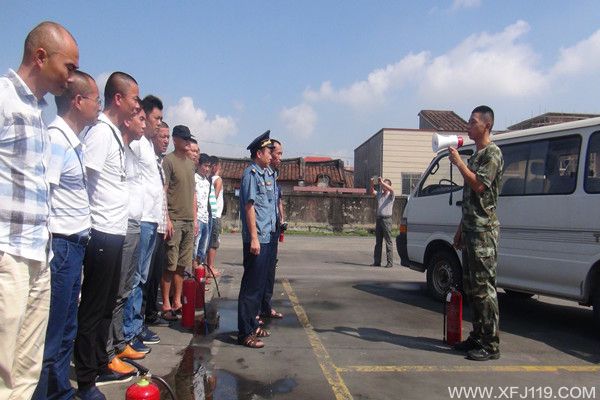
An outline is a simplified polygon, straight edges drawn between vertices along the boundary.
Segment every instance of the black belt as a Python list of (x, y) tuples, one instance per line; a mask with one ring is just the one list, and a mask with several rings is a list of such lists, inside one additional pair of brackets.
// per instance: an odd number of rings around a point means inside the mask
[(80, 235), (76, 234), (68, 235), (60, 234), (56, 234), (52, 233), (52, 238), (59, 238), (78, 244), (83, 245), (87, 245), (90, 239), (89, 235)]

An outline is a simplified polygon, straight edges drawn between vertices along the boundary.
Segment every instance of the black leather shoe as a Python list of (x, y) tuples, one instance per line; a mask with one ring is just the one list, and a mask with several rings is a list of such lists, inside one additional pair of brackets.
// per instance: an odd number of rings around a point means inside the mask
[(483, 361), (499, 359), (500, 357), (500, 353), (499, 351), (493, 352), (487, 350), (483, 348), (479, 348), (479, 349), (470, 350), (467, 354), (467, 358), (471, 360), (479, 361)]
[(454, 345), (453, 348), (454, 350), (462, 352), (467, 352), (472, 350), (481, 348), (481, 347), (475, 340), (470, 337), (467, 338), (467, 339), (461, 342)]

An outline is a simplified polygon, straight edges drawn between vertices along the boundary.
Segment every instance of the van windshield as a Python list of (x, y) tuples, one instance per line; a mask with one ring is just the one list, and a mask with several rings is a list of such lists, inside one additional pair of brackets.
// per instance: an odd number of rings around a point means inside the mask
[[(448, 154), (445, 154), (433, 162), (428, 170), (425, 178), (418, 193), (419, 196), (428, 196), (449, 193), (452, 191), (456, 191), (461, 190), (464, 184), (463, 177), (455, 166), (452, 166), (452, 177), (451, 174), (451, 164), (449, 160)], [(470, 154), (461, 154), (462, 159), (466, 163)]]

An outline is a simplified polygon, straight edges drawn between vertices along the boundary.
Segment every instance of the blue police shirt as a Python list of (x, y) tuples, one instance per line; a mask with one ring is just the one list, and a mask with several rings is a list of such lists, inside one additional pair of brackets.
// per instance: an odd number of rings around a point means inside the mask
[(255, 163), (246, 168), (242, 176), (240, 194), (240, 214), (242, 225), (242, 237), (244, 242), (250, 242), (251, 239), (246, 220), (245, 205), (251, 202), (254, 204), (258, 239), (260, 243), (269, 243), (271, 234), (276, 231), (276, 211), (277, 199), (275, 193), (275, 182), (274, 175), (270, 174), (268, 168), (263, 169)]
[(280, 174), (269, 166), (268, 169), (270, 174), (274, 181), (275, 210), (276, 220), (277, 223), (280, 223), (279, 209), (278, 206), (279, 200), (281, 197), (281, 193), (280, 188), (277, 182), (278, 176)]

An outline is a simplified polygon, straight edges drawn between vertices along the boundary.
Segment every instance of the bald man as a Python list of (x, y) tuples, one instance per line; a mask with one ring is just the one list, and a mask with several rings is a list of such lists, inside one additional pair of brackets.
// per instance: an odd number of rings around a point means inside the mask
[(0, 80), (0, 188), (0, 285), (0, 399), (30, 399), (35, 389), (41, 371), (50, 297), (50, 271), (48, 267), (48, 226), (50, 187), (46, 176), (50, 154), (50, 139), (41, 117), (45, 94), (61, 95), (79, 64), (79, 54), (76, 41), (65, 28), (55, 22), (43, 22), (34, 28), (26, 37), (22, 62), (16, 72), (11, 69)]
[(117, 357), (110, 359), (107, 350), (108, 337), (119, 287), (122, 258), (122, 251), (128, 224), (129, 200), (129, 189), (127, 184), (126, 161), (126, 154), (129, 141), (127, 134), (121, 131), (120, 127), (140, 109), (138, 84), (133, 77), (123, 72), (113, 72), (108, 79), (104, 91), (105, 107), (96, 124), (83, 136), (84, 150), (84, 165), (87, 173), (92, 227), (84, 261), (84, 276), (81, 292), (81, 300), (78, 313), (78, 330), (75, 342), (75, 366), (80, 397), (84, 397), (89, 392), (94, 392), (96, 381), (103, 384), (131, 379), (135, 369), (122, 361)]

